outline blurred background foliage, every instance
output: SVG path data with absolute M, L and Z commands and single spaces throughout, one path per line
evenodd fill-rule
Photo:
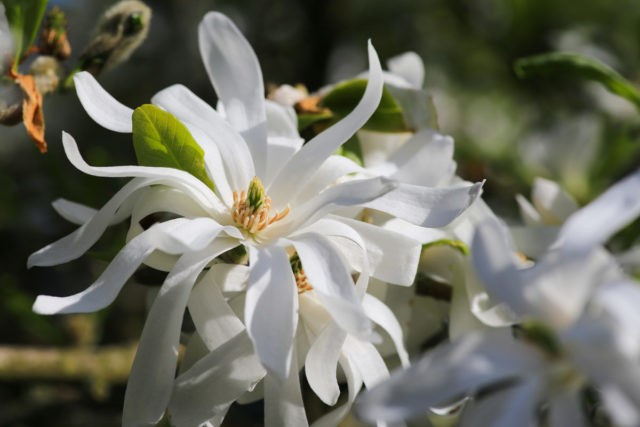
M 256 50 L 267 84 L 302 83 L 312 90 L 354 75 L 366 68 L 366 40 L 371 38 L 383 61 L 411 49 L 423 57 L 426 67 L 425 86 L 433 95 L 442 131 L 455 137 L 460 176 L 474 181 L 486 178 L 485 197 L 498 213 L 514 216 L 516 193 L 528 194 L 532 178 L 538 175 L 557 180 L 583 204 L 637 165 L 640 155 L 640 121 L 635 106 L 604 91 L 599 85 L 561 76 L 519 80 L 513 71 L 513 61 L 525 56 L 556 50 L 582 53 L 604 61 L 634 83 L 640 76 L 640 3 L 636 0 L 589 0 L 560 2 L 552 0 L 350 0 L 275 0 L 271 2 L 182 0 L 147 0 L 154 13 L 148 39 L 126 64 L 99 76 L 99 80 L 114 97 L 133 108 L 147 102 L 156 91 L 175 83 L 182 83 L 213 104 L 216 98 L 202 66 L 197 45 L 197 24 L 206 11 L 216 9 L 231 16 Z M 146 291 L 140 283 L 128 283 L 113 306 L 98 314 L 73 317 L 42 317 L 31 313 L 30 307 L 37 293 L 64 295 L 85 289 L 104 268 L 123 237 L 126 228 L 118 226 L 91 251 L 92 255 L 58 267 L 26 269 L 27 255 L 75 229 L 56 215 L 49 203 L 60 197 L 99 207 L 123 184 L 119 180 L 88 177 L 72 168 L 63 154 L 60 139 L 62 129 L 74 135 L 87 161 L 94 165 L 134 164 L 135 159 L 130 135 L 116 134 L 99 127 L 85 113 L 73 92 L 46 96 L 44 107 L 49 152 L 41 156 L 21 127 L 0 127 L 0 351 L 17 346 L 88 348 L 135 343 L 143 323 Z M 0 375 L 0 426 L 119 426 L 124 386 L 121 380 L 109 385 L 96 378 L 64 381 L 46 378 L 13 377 L 6 373 Z M 76 58 L 88 40 L 96 22 L 111 1 L 50 0 L 50 6 L 59 5 L 69 20 L 68 36 Z M 232 415 L 230 425 L 251 425 L 240 415 Z

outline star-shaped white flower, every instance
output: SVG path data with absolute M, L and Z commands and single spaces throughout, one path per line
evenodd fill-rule
M 243 315 L 249 341 L 242 339 L 244 327 L 236 323 L 223 337 L 206 336 L 211 319 L 199 311 L 194 317 L 202 339 L 213 348 L 207 363 L 214 363 L 228 340 L 251 342 L 269 377 L 282 384 L 281 394 L 299 393 L 294 338 L 298 328 L 299 294 L 310 291 L 340 331 L 343 342 L 348 336 L 366 340 L 372 336 L 371 315 L 362 301 L 369 275 L 402 285 L 411 285 L 421 245 L 416 241 L 371 225 L 329 215 L 340 207 L 362 205 L 394 189 L 397 185 L 389 179 L 377 177 L 334 184 L 335 177 L 324 174 L 326 159 L 364 124 L 377 107 L 382 91 L 381 68 L 375 51 L 369 43 L 370 77 L 362 100 L 348 116 L 301 147 L 300 138 L 270 135 L 266 119 L 271 112 L 263 97 L 262 75 L 255 53 L 233 23 L 220 13 L 208 13 L 200 25 L 200 49 L 208 72 L 224 109 L 225 117 L 181 85 L 170 86 L 153 97 L 152 102 L 181 120 L 204 151 L 206 168 L 215 190 L 185 171 L 170 168 L 135 166 L 93 167 L 84 162 L 71 135 L 63 134 L 64 149 L 73 166 L 93 176 L 134 178 L 98 211 L 60 199 L 53 206 L 66 218 L 81 225 L 76 231 L 30 256 L 29 266 L 51 266 L 79 257 L 96 242 L 110 224 L 132 217 L 127 243 L 95 283 L 81 293 L 67 297 L 38 296 L 33 310 L 46 314 L 96 311 L 110 304 L 131 274 L 143 263 L 169 273 L 148 314 L 125 397 L 124 424 L 155 423 L 161 418 L 171 395 L 182 316 L 190 300 L 195 282 L 205 269 L 216 269 L 217 257 L 241 245 L 248 252 L 249 266 Z M 91 117 L 106 128 L 120 132 L 132 132 L 132 110 L 113 99 L 89 74 L 81 73 L 74 79 L 80 100 Z M 140 221 L 159 211 L 179 217 L 144 228 Z M 296 251 L 309 283 L 298 281 L 291 267 L 291 253 Z M 249 388 L 265 374 L 251 364 L 254 377 L 242 383 Z M 354 287 L 353 269 L 360 273 Z M 287 399 L 281 399 L 279 406 L 285 408 Z

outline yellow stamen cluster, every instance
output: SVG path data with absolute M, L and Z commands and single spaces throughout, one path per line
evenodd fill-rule
M 236 191 L 233 192 L 233 201 L 232 218 L 237 225 L 247 230 L 250 234 L 254 234 L 265 229 L 269 225 L 286 217 L 290 210 L 288 206 L 281 212 L 277 212 L 270 217 L 271 199 L 265 193 L 264 187 L 258 177 L 254 177 L 249 186 L 248 191 L 243 191 L 239 193 Z
M 291 257 L 290 262 L 296 283 L 299 295 L 305 292 L 313 290 L 313 287 L 309 282 L 307 277 L 304 271 L 300 260 L 297 254 L 295 254 Z

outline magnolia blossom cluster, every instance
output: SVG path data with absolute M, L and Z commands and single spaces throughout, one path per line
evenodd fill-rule
M 418 56 L 409 53 L 389 61 L 389 71 L 384 71 L 370 42 L 366 90 L 352 112 L 306 142 L 301 137 L 292 103 L 304 97 L 290 87 L 267 100 L 257 56 L 234 24 L 221 13 L 208 13 L 199 26 L 199 46 L 205 67 L 219 100 L 215 109 L 180 84 L 161 90 L 150 100 L 155 109 L 169 114 L 188 130 L 203 156 L 203 175 L 161 164 L 97 167 L 85 163 L 73 138 L 64 132 L 63 145 L 69 161 L 80 171 L 95 176 L 132 178 L 98 211 L 67 200 L 54 201 L 55 210 L 79 228 L 30 256 L 29 266 L 53 266 L 81 257 L 114 223 L 129 221 L 126 243 L 93 285 L 68 297 L 38 296 L 33 309 L 42 314 L 93 312 L 110 304 L 133 273 L 143 265 L 168 273 L 149 310 L 126 391 L 123 415 L 124 426 L 155 425 L 167 414 L 175 426 L 221 425 L 231 405 L 264 399 L 265 426 L 309 426 L 301 389 L 301 375 L 321 401 L 333 408 L 312 423 L 318 426 L 336 426 L 354 410 L 361 419 L 382 425 L 447 412 L 459 417 L 459 425 L 585 425 L 597 409 L 622 427 L 640 424 L 639 290 L 621 266 L 620 258 L 602 247 L 609 237 L 640 213 L 639 172 L 625 179 L 582 210 L 551 182 L 538 181 L 532 204 L 520 198 L 525 226 L 508 228 L 479 197 L 483 183 L 468 183 L 456 176 L 452 139 L 433 130 L 427 119 L 428 96 L 422 89 L 424 70 Z M 89 116 L 111 131 L 136 134 L 135 111 L 112 98 L 88 73 L 79 73 L 74 80 L 78 96 Z M 380 134 L 362 129 L 376 111 L 385 87 L 398 96 L 412 131 Z M 362 147 L 362 165 L 335 152 L 356 133 Z M 449 340 L 422 356 L 420 346 L 445 324 Z M 193 321 L 196 331 L 188 335 L 181 332 L 185 310 Z M 433 303 L 433 287 L 449 292 L 441 303 Z M 186 349 L 176 375 L 180 345 Z M 345 381 L 348 395 L 337 404 Z M 399 363 L 405 370 L 388 374 Z

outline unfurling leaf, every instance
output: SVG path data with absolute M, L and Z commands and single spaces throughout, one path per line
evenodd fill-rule
M 17 67 L 17 65 L 33 43 L 35 39 L 46 9 L 47 0 L 1 0 L 5 7 L 5 12 L 13 35 L 15 47 L 14 54 L 14 67 Z
M 182 170 L 187 172 L 199 179 L 213 190 L 214 184 L 207 175 L 204 159 L 204 151 L 197 143 L 188 130 L 179 120 L 169 113 L 153 105 L 147 104 L 136 109 L 133 114 L 133 143 L 138 163 L 143 166 L 168 167 Z
M 553 75 L 562 73 L 584 78 L 598 82 L 611 92 L 626 99 L 636 105 L 640 110 L 640 93 L 635 86 L 607 65 L 595 59 L 572 53 L 556 52 L 523 58 L 515 62 L 514 67 L 516 74 L 521 78 L 526 78 L 538 75 Z
M 15 81 L 23 91 L 22 114 L 23 122 L 28 133 L 35 143 L 37 148 L 44 154 L 47 150 L 47 145 L 44 136 L 45 127 L 42 106 L 43 99 L 41 93 L 37 90 L 35 78 L 31 75 L 24 75 L 18 74 L 13 76 Z
M 321 101 L 321 105 L 327 108 L 334 114 L 336 119 L 340 119 L 345 116 L 354 109 L 364 94 L 367 83 L 367 79 L 355 79 L 337 84 Z M 409 129 L 405 120 L 402 109 L 386 88 L 383 91 L 382 97 L 378 107 L 371 117 L 363 127 L 364 129 L 382 132 L 401 132 L 408 131 Z

